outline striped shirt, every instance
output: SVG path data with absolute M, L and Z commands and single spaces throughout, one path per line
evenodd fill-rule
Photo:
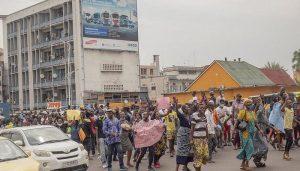
M 195 127 L 195 128 L 193 136 L 195 138 L 205 138 L 207 135 L 206 128 L 207 130 L 207 120 L 205 116 L 205 115 L 199 117 L 199 113 L 197 112 L 192 115 L 192 119 L 191 124 L 196 126 Z

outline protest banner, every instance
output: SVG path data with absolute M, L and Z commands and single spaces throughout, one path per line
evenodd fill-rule
M 47 105 L 47 109 L 52 110 L 60 109 L 61 107 L 61 102 L 48 102 Z
M 135 147 L 138 148 L 148 147 L 153 145 L 158 142 L 161 138 L 165 130 L 164 125 L 163 123 L 158 120 L 151 120 L 147 122 L 141 122 L 137 123 L 134 127 L 134 130 L 136 134 L 135 139 Z
M 67 119 L 68 121 L 73 120 L 80 120 L 81 119 L 80 115 L 80 111 L 78 110 L 67 110 Z
M 169 109 L 170 107 L 170 98 L 168 97 L 161 97 L 157 99 L 157 108 L 158 110 L 165 109 Z

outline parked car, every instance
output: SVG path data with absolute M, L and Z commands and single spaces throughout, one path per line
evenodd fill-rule
M 101 24 L 101 17 L 100 13 L 94 13 L 92 19 L 94 24 Z
M 16 145 L 10 140 L 6 138 L 0 137 L 0 170 L 7 171 L 39 171 L 39 163 L 28 156 L 21 148 Z
M 111 24 L 110 14 L 106 11 L 101 14 L 102 24 L 105 26 L 110 26 Z
M 88 155 L 83 146 L 73 141 L 65 134 L 57 128 L 53 126 L 42 126 L 18 127 L 16 128 L 1 130 L 0 135 L 12 140 L 16 144 L 25 150 L 31 152 L 31 157 L 36 160 L 40 163 L 40 170 L 46 171 L 66 168 L 78 171 L 86 171 L 89 164 L 89 160 Z
M 112 15 L 111 19 L 112 17 L 112 26 L 115 27 L 119 27 L 120 25 L 120 18 L 118 13 L 112 13 L 111 17 Z
M 91 23 L 93 20 L 92 19 L 92 15 L 89 13 L 85 13 L 85 19 L 87 23 Z
M 120 18 L 120 27 L 128 27 L 129 21 L 128 16 L 126 15 L 121 15 Z

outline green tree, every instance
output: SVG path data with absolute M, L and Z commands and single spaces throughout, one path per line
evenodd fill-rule
M 292 58 L 293 65 L 294 66 L 292 66 L 294 70 L 299 71 L 300 71 L 300 48 L 299 50 L 294 52 L 293 55 L 293 60 Z
M 267 62 L 267 64 L 265 64 L 264 68 L 271 69 L 281 69 L 285 71 L 287 71 L 287 69 L 283 66 L 282 66 L 277 62 L 273 62 L 275 61 L 271 62 Z

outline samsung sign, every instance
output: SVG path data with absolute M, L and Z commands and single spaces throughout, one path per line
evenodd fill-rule
M 84 48 L 95 49 L 120 50 L 134 51 L 138 51 L 138 31 L 137 8 L 137 0 L 81 0 L 82 15 L 83 35 L 83 40 Z

